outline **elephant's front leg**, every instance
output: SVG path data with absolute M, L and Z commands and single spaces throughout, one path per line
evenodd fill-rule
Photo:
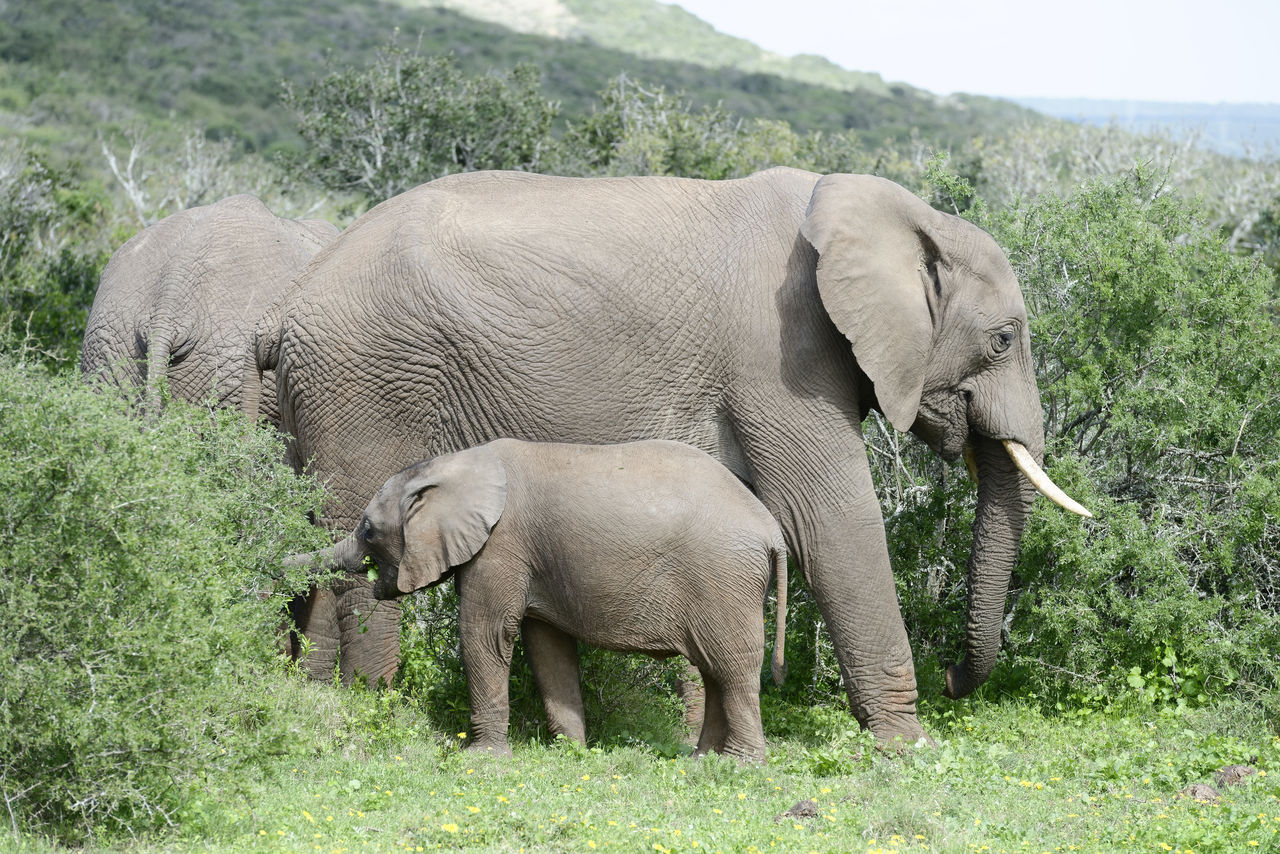
M 300 660 L 300 665 L 308 676 L 319 681 L 332 681 L 338 656 L 340 631 L 337 615 L 337 596 L 330 590 L 313 587 L 307 594 L 296 597 L 289 604 L 289 614 L 299 641 L 290 644 L 291 656 Z
M 548 730 L 553 735 L 561 735 L 585 745 L 585 718 L 581 692 L 577 643 L 574 638 L 546 623 L 527 616 L 522 623 L 522 635 L 527 655 L 546 711 Z
M 756 493 L 779 521 L 816 600 L 830 636 L 854 716 L 885 745 L 897 739 L 909 744 L 926 735 L 916 715 L 917 692 L 913 661 L 891 571 L 883 520 L 855 413 L 824 408 L 830 398 L 815 398 L 808 403 L 816 410 L 802 417 L 795 412 L 758 412 L 752 420 L 758 429 L 743 428 L 742 441 L 756 471 Z M 808 433 L 780 436 L 776 424 L 807 424 L 813 427 Z
M 507 737 L 509 718 L 508 688 L 513 648 L 523 610 L 510 599 L 511 591 L 500 591 L 480 578 L 469 578 L 464 568 L 458 573 L 460 643 L 470 700 L 470 742 L 468 749 L 489 751 L 502 755 L 511 755 Z
M 804 521 L 805 538 L 798 552 L 807 579 L 829 632 L 854 716 L 886 746 L 896 739 L 905 747 L 926 735 L 916 715 L 917 693 L 913 661 L 890 568 L 886 541 L 878 504 L 872 494 L 874 517 L 861 507 L 820 509 Z

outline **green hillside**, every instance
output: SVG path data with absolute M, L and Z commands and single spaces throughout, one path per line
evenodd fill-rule
M 823 57 L 814 56 L 786 57 L 766 51 L 749 41 L 718 32 L 709 24 L 678 6 L 647 0 L 565 0 L 565 5 L 580 19 L 585 36 L 601 45 L 628 50 L 644 57 L 671 60 L 688 59 L 710 68 L 730 67 L 753 73 L 763 73 L 846 91 L 860 91 L 890 97 L 890 87 L 875 73 L 846 71 Z
M 308 81 L 322 74 L 327 65 L 363 65 L 397 33 L 401 46 L 419 45 L 423 53 L 453 52 L 464 70 L 474 73 L 530 61 L 541 69 L 547 96 L 560 100 L 565 117 L 583 114 L 606 82 L 620 73 L 686 93 L 695 104 L 720 104 L 738 116 L 783 118 L 799 130 L 863 130 L 872 138 L 906 138 L 913 131 L 943 143 L 966 138 L 1034 114 L 1011 103 L 983 98 L 940 98 L 914 89 L 878 86 L 842 91 L 758 71 L 703 66 L 638 56 L 579 37 L 566 40 L 515 31 L 440 8 L 417 8 L 371 0 L 314 0 L 305 4 L 281 0 L 139 0 L 129 3 L 76 0 L 29 0 L 0 7 L 0 127 L 68 154 L 96 158 L 96 132 L 133 121 L 202 123 L 213 137 L 234 135 L 250 150 L 298 147 L 292 116 L 280 108 L 281 81 Z M 628 0 L 615 7 L 598 0 L 575 0 L 573 8 L 580 21 L 599 20 L 599 39 L 607 42 L 606 26 L 628 27 L 618 9 L 641 13 L 646 4 Z M 652 20 L 636 32 L 652 32 Z
M 415 8 L 448 8 L 476 18 L 502 24 L 518 31 L 558 37 L 582 39 L 647 58 L 693 63 L 709 68 L 731 68 L 752 73 L 763 73 L 845 91 L 859 90 L 889 96 L 892 89 L 877 73 L 844 69 L 823 57 L 811 55 L 788 57 L 772 53 L 747 40 L 718 32 L 714 27 L 679 6 L 653 0 L 400 0 L 405 6 Z

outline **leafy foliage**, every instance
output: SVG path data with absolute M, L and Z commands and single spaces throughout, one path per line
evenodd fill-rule
M 1054 627 L 1081 648 L 1078 653 L 1046 636 L 1036 655 L 1070 669 L 1097 672 L 1105 666 L 1144 665 L 1174 652 L 1184 668 L 1198 667 L 1202 674 L 1186 686 L 1216 678 L 1220 687 L 1240 677 L 1250 691 L 1270 693 L 1277 685 L 1277 664 L 1269 652 L 1280 637 L 1280 398 L 1274 381 L 1280 362 L 1273 275 L 1251 259 L 1233 256 L 1195 209 L 1169 192 L 1157 177 L 1140 169 L 1119 180 L 1092 184 L 1067 200 L 1052 198 L 1001 214 L 996 227 L 1028 293 L 1050 448 L 1064 458 L 1064 480 L 1092 482 L 1105 499 L 1107 521 L 1067 537 L 1058 520 L 1040 518 L 1032 527 L 1023 556 L 1030 567 L 1024 609 L 1037 609 L 1022 625 L 1027 632 Z M 1084 623 L 1054 618 L 1083 589 L 1095 594 L 1094 614 Z M 1096 641 L 1104 648 L 1089 667 L 1079 656 Z
M 319 505 L 320 491 L 283 465 L 281 440 L 249 426 L 242 416 L 170 403 L 160 415 L 142 415 L 112 393 L 88 388 L 72 377 L 54 378 L 6 357 L 0 367 L 0 488 L 7 498 L 0 506 L 0 622 L 0 790 L 15 828 L 41 828 L 67 840 L 142 833 L 174 821 L 180 805 L 212 774 L 234 779 L 267 757 L 295 747 L 289 730 L 294 713 L 273 701 L 268 679 L 280 679 L 275 633 L 281 621 L 283 594 L 306 587 L 301 577 L 274 579 L 284 554 L 314 546 L 324 535 L 306 522 L 306 513 Z
M 741 177 L 771 167 L 783 165 L 820 172 L 865 172 L 905 174 L 911 166 L 887 146 L 868 149 L 853 131 L 799 133 L 784 121 L 739 118 L 720 106 L 698 108 L 682 96 L 669 94 L 662 86 L 650 87 L 621 75 L 600 92 L 598 104 L 586 118 L 568 125 L 554 170 L 563 174 L 600 175 L 666 175 L 710 179 Z
M 98 157 L 97 132 L 143 121 L 150 127 L 202 124 L 211 140 L 234 139 L 239 149 L 259 152 L 302 151 L 290 112 L 279 109 L 280 80 L 303 81 L 324 75 L 326 67 L 364 66 L 396 30 L 414 39 L 422 55 L 454 53 L 462 73 L 473 75 L 530 62 L 543 71 L 549 99 L 560 101 L 567 116 L 584 116 L 598 91 L 619 73 L 683 92 L 699 104 L 720 104 L 738 116 L 779 118 L 806 130 L 841 131 L 849 127 L 873 132 L 875 138 L 906 139 L 914 128 L 929 139 L 955 143 L 1033 113 L 1008 102 L 974 96 L 940 100 L 928 93 L 900 87 L 884 92 L 839 90 L 757 72 L 643 58 L 584 39 L 565 40 L 518 33 L 443 9 L 365 0 L 313 0 L 301 6 L 290 0 L 196 0 L 177 4 L 161 0 L 135 0 L 129 3 L 86 3 L 81 0 L 26 0 L 0 8 L 0 111 L 14 116 L 6 125 L 85 163 Z
M 1172 193 L 1158 175 L 1140 168 L 1118 177 L 1093 181 L 1066 198 L 1046 194 L 1029 203 L 990 210 L 958 176 L 933 173 L 938 198 L 991 230 L 1008 253 L 1023 286 L 1032 320 L 1033 349 L 1044 407 L 1049 474 L 1099 515 L 1085 525 L 1038 501 L 1024 540 L 1006 646 L 1015 668 L 1004 673 L 1005 684 L 1029 684 L 1046 696 L 1060 698 L 1069 691 L 1142 692 L 1150 699 L 1184 704 L 1230 688 L 1261 699 L 1272 697 L 1280 675 L 1272 651 L 1280 640 L 1280 563 L 1280 467 L 1280 412 L 1274 380 L 1280 357 L 1273 276 L 1254 260 L 1232 254 L 1193 204 Z M 896 462 L 897 486 L 879 471 L 886 495 L 898 497 L 890 513 L 890 537 L 902 596 L 918 651 L 953 655 L 963 624 L 963 582 L 954 569 L 965 564 L 971 503 L 962 480 L 916 449 L 889 449 L 881 433 L 879 454 Z
M 11 142 L 0 144 L 0 344 L 9 349 L 21 342 L 28 350 L 53 363 L 68 364 L 78 352 L 101 268 L 106 263 L 105 251 L 88 246 L 87 250 L 76 247 L 93 228 L 103 209 L 101 197 L 79 188 L 67 173 L 54 170 L 28 147 Z
M 338 190 L 360 190 L 373 200 L 382 200 L 444 174 L 481 169 L 538 170 L 550 143 L 549 131 L 558 107 L 541 96 L 538 70 L 530 65 L 518 65 L 505 75 L 464 76 L 451 56 L 424 56 L 393 46 L 382 50 L 368 68 L 333 70 L 301 91 L 286 84 L 284 103 L 297 114 L 299 130 L 308 147 L 295 172 L 312 175 L 321 185 Z

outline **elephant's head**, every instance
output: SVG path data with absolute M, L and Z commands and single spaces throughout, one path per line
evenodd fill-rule
M 416 463 L 392 476 L 369 503 L 353 535 L 320 555 L 322 561 L 350 573 L 366 573 L 366 556 L 376 563 L 378 576 L 373 589 L 376 599 L 391 599 L 440 582 L 452 569 L 468 562 L 480 551 L 504 511 L 507 491 L 505 467 L 493 449 L 486 445 Z
M 873 176 L 831 175 L 817 181 L 802 232 L 818 252 L 817 283 L 822 302 L 833 323 L 851 343 L 855 359 L 874 386 L 876 406 L 897 430 L 910 430 L 948 460 L 964 454 L 980 483 L 970 569 L 966 660 L 947 669 L 946 694 L 958 698 L 977 688 L 989 675 L 998 652 L 1008 583 L 1035 487 L 1070 511 L 1090 515 L 1053 485 L 1040 468 L 1044 445 L 1042 411 L 1032 363 L 1026 308 L 1013 269 L 990 235 L 962 219 L 935 210 L 900 186 Z

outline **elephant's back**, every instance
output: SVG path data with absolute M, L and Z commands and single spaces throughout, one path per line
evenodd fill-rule
M 165 346 L 173 358 L 168 373 L 173 394 L 191 400 L 203 400 L 214 387 L 224 405 L 237 405 L 244 358 L 257 320 L 305 265 L 338 231 L 317 221 L 298 221 L 275 216 L 256 196 L 238 194 L 208 205 L 185 209 L 141 230 L 115 252 L 103 272 L 88 321 L 81 356 L 81 369 L 87 374 L 131 362 L 125 374 L 112 373 L 115 380 L 140 383 L 145 375 L 140 364 L 151 347 Z
M 785 545 L 778 523 L 751 491 L 723 465 L 704 451 L 683 442 L 659 439 L 603 444 L 530 442 L 502 439 L 491 443 L 502 458 L 516 463 L 508 468 L 514 494 L 535 503 L 553 524 L 565 530 L 596 529 L 603 540 L 622 535 L 610 532 L 643 531 L 651 541 L 648 546 L 658 551 L 697 554 L 705 549 L 723 553 L 738 551 L 754 556 Z
M 538 441 L 617 442 L 654 437 L 678 439 L 710 451 L 736 448 L 724 403 L 742 348 L 769 349 L 778 338 L 774 290 L 795 272 L 790 262 L 807 203 L 806 189 L 818 176 L 786 170 L 733 181 L 643 178 L 577 179 L 514 173 L 469 173 L 432 182 L 381 203 L 353 223 L 300 273 L 282 316 L 277 378 L 285 426 L 298 437 L 300 453 L 340 483 L 343 522 L 356 515 L 375 486 L 404 464 L 505 436 Z

